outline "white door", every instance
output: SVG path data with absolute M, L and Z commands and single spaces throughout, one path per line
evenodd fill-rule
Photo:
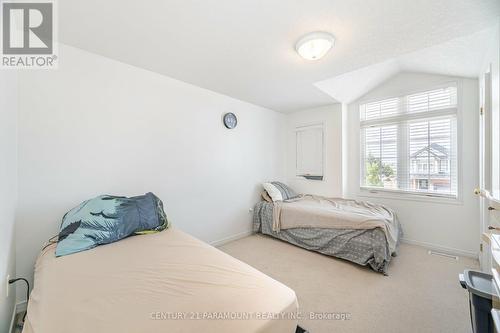
M 481 189 L 491 190 L 492 179 L 491 178 L 491 88 L 491 70 L 490 72 L 485 73 L 482 79 L 481 86 L 480 101 L 481 105 L 480 128 L 480 183 L 479 185 Z M 489 219 L 490 215 L 488 209 L 488 201 L 484 197 L 480 197 L 480 236 L 483 232 L 488 231 L 488 227 L 490 223 Z M 482 243 L 483 250 L 479 256 L 482 271 L 490 273 L 491 271 L 491 261 L 489 248 L 488 244 Z

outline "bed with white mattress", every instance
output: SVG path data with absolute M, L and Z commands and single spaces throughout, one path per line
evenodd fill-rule
M 129 237 L 116 243 L 100 246 L 91 250 L 56 258 L 54 254 L 55 244 L 43 249 L 36 262 L 34 283 L 23 333 L 88 333 L 189 332 L 253 332 L 294 333 L 297 326 L 296 314 L 298 307 L 296 295 L 293 290 L 246 264 L 172 227 L 159 233 Z

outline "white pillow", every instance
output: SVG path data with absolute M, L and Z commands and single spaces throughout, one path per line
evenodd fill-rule
M 276 201 L 283 201 L 283 198 L 281 193 L 279 189 L 274 185 L 270 183 L 263 183 L 263 186 L 266 191 L 271 198 L 273 202 Z

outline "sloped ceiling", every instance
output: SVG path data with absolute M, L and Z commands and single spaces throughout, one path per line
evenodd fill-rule
M 315 83 L 315 86 L 339 102 L 344 103 L 350 103 L 376 87 L 401 71 L 400 66 L 397 60 L 393 59 L 381 63 L 372 65 L 325 80 Z
M 288 0 L 149 0 L 142 1 L 101 0 L 66 0 L 58 2 L 60 42 L 159 73 L 246 101 L 278 111 L 288 112 L 332 103 L 336 100 L 315 87 L 315 83 L 355 70 L 485 29 L 496 22 L 500 13 L 500 1 L 496 0 Z M 336 47 L 323 59 L 314 63 L 303 60 L 295 53 L 294 44 L 303 34 L 318 30 L 327 31 L 336 35 Z
M 316 87 L 340 102 L 349 103 L 359 98 L 385 81 L 401 72 L 419 72 L 461 77 L 477 77 L 480 72 L 484 54 L 495 36 L 497 27 L 495 27 L 462 37 L 454 39 L 444 43 L 412 52 L 375 64 L 325 80 L 315 83 Z

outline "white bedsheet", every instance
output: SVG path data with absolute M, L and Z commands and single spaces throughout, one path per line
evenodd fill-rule
M 94 249 L 58 258 L 54 256 L 55 245 L 48 247 L 40 255 L 35 266 L 35 284 L 28 306 L 28 313 L 23 333 L 77 333 L 210 332 L 257 332 L 294 333 L 297 323 L 293 316 L 297 309 L 297 301 L 294 291 L 244 263 L 172 227 L 158 234 L 134 236 L 115 243 L 98 247 Z

